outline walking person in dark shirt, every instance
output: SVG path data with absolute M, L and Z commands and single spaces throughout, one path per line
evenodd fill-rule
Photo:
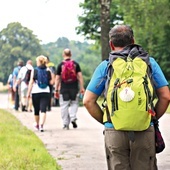
M 58 65 L 56 74 L 55 87 L 55 94 L 57 98 L 59 95 L 59 101 L 61 109 L 61 115 L 63 122 L 63 129 L 69 129 L 69 125 L 71 121 L 71 124 L 72 122 L 73 128 L 77 128 L 77 124 L 76 122 L 77 118 L 76 113 L 77 115 L 78 105 L 79 107 L 78 97 L 79 93 L 84 94 L 83 78 L 80 66 L 77 62 L 71 59 L 72 54 L 70 49 L 65 49 L 63 52 L 63 58 L 64 60 Z

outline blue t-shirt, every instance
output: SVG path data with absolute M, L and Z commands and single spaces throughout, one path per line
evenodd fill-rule
M 13 78 L 15 77 L 15 79 L 17 79 L 19 71 L 20 71 L 21 67 L 22 66 L 18 66 L 14 68 L 12 75 Z M 14 80 L 13 80 L 13 84 L 14 84 Z M 17 86 L 18 88 L 18 85 Z
M 101 95 L 103 91 L 104 91 L 106 78 L 105 79 L 107 72 L 107 68 L 108 60 L 103 60 L 105 61 L 101 62 L 95 70 L 92 77 L 90 82 L 89 83 L 87 87 L 87 91 L 88 90 L 92 92 L 99 96 Z M 160 67 L 157 62 L 156 62 L 154 58 L 150 57 L 150 61 L 152 69 L 152 74 L 154 81 L 155 89 L 161 88 L 161 87 L 169 85 Z M 109 123 L 104 126 L 110 127 Z
M 13 77 L 16 77 L 17 78 L 19 71 L 21 68 L 21 66 L 18 66 L 14 68 L 13 73 L 12 72 Z

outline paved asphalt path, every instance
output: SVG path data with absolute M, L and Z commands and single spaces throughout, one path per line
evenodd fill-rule
M 103 126 L 96 122 L 88 113 L 84 107 L 79 107 L 77 115 L 78 119 L 77 124 L 78 122 L 78 129 L 74 129 L 70 123 L 70 130 L 62 130 L 62 124 L 60 112 L 60 107 L 52 107 L 52 111 L 47 113 L 47 118 L 46 123 L 44 128 L 45 132 L 40 132 L 34 131 L 33 126 L 34 118 L 33 113 L 17 111 L 17 112 L 9 108 L 8 97 L 4 94 L 0 94 L 0 108 L 8 109 L 21 123 L 29 129 L 35 132 L 35 133 L 42 141 L 49 152 L 56 160 L 58 164 L 62 166 L 63 170 L 108 170 L 106 165 L 104 147 Z M 161 153 L 157 154 L 158 170 L 170 170 L 170 125 L 170 114 L 165 114 L 160 120 L 160 129 L 164 138 L 166 145 L 166 149 Z

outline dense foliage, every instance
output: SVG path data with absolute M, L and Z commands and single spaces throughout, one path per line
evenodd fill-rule
M 161 1 L 157 0 L 131 0 L 127 1 L 121 0 L 112 0 L 110 10 L 110 22 L 107 24 L 110 24 L 110 28 L 114 26 L 117 22 L 121 22 L 129 25 L 133 28 L 135 36 L 136 43 L 137 43 L 143 46 L 145 50 L 147 50 L 151 56 L 153 56 L 160 65 L 167 79 L 170 81 L 170 66 L 169 68 L 170 62 L 169 58 L 170 50 L 169 46 L 170 32 L 170 15 L 169 11 L 170 7 L 170 0 L 164 0 Z M 101 40 L 100 35 L 101 37 L 101 25 L 99 21 L 101 16 L 101 10 L 100 0 L 90 0 L 92 1 L 85 0 L 84 3 L 80 4 L 80 7 L 83 8 L 84 12 L 82 16 L 79 16 L 79 20 L 80 24 L 77 28 L 77 34 L 87 35 L 87 39 L 95 39 L 99 42 Z M 105 43 L 103 48 L 108 45 Z
M 35 58 L 41 54 L 49 56 L 51 61 L 57 66 L 62 60 L 62 53 L 65 48 L 70 48 L 72 51 L 72 58 L 79 62 L 82 69 L 84 75 L 85 85 L 86 86 L 96 66 L 101 62 L 101 58 L 100 49 L 95 49 L 95 45 L 85 42 L 82 43 L 78 41 L 70 41 L 64 37 L 57 38 L 56 42 L 51 42 L 47 44 L 41 45 L 40 46 L 40 42 L 32 32 L 32 31 L 25 27 L 24 27 L 19 23 L 10 23 L 7 27 L 0 32 L 0 82 L 6 84 L 9 74 L 12 73 L 13 69 L 17 64 L 18 60 L 23 60 L 25 64 L 28 59 L 32 59 L 35 67 Z
M 28 59 L 32 59 L 34 58 L 38 55 L 42 53 L 42 48 L 40 44 L 40 42 L 32 32 L 32 31 L 27 28 L 22 26 L 20 23 L 16 22 L 17 23 L 12 23 L 8 24 L 7 28 L 4 28 L 0 33 L 0 62 L 0 82 L 6 83 L 8 76 L 12 71 L 13 69 L 17 64 L 18 60 L 23 60 L 25 63 Z
M 168 0 L 164 0 L 160 1 L 156 0 L 149 0 L 151 1 L 145 0 L 135 0 L 127 1 L 119 0 L 122 5 L 122 9 L 124 13 L 124 22 L 127 24 L 131 25 L 134 30 L 136 42 L 140 44 L 144 47 L 144 49 L 148 51 L 151 56 L 153 56 L 160 65 L 163 70 L 165 74 L 167 79 L 170 81 L 170 62 L 169 58 L 170 50 L 169 46 L 170 34 L 170 12 L 169 14 L 170 6 L 170 1 Z
M 64 47 L 65 48 L 70 48 L 72 52 L 72 59 L 73 59 L 79 63 L 81 67 L 85 83 L 85 88 L 88 83 L 94 70 L 99 63 L 101 62 L 101 58 L 100 49 L 96 49 L 96 48 L 93 44 L 89 44 L 86 42 L 82 43 L 78 41 L 69 41 L 67 38 L 63 37 L 61 38 L 59 38 L 56 42 L 43 45 L 43 49 L 46 51 L 47 51 L 51 61 L 57 66 L 63 59 L 62 55 Z
M 108 18 L 108 24 L 110 28 L 117 23 L 124 23 L 133 27 L 136 43 L 142 45 L 145 50 L 148 51 L 151 56 L 153 56 L 160 65 L 167 79 L 170 81 L 170 62 L 169 58 L 170 50 L 169 46 L 170 32 L 170 15 L 169 11 L 170 7 L 170 0 L 164 0 L 160 1 L 156 0 L 132 0 L 128 1 L 120 0 L 90 0 L 92 1 L 85 0 L 80 5 L 84 12 L 79 18 L 79 24 L 76 28 L 77 33 L 84 35 L 87 39 L 95 41 L 95 45 L 85 42 L 71 41 L 64 37 L 59 37 L 55 42 L 51 42 L 40 46 L 40 42 L 34 34 L 28 28 L 24 27 L 19 23 L 11 23 L 0 32 L 0 82 L 6 83 L 8 76 L 12 71 L 18 60 L 22 59 L 25 63 L 27 59 L 33 59 L 35 62 L 35 57 L 41 54 L 48 55 L 52 61 L 57 66 L 58 63 L 62 61 L 62 52 L 64 48 L 70 48 L 73 54 L 73 58 L 80 63 L 85 79 L 85 86 L 88 83 L 95 68 L 101 61 L 103 59 L 108 57 L 107 52 L 104 57 L 101 49 L 108 49 L 108 43 L 105 43 L 107 38 L 101 38 L 102 33 L 101 29 L 107 28 L 101 24 L 106 22 L 101 22 L 103 9 L 105 10 L 105 14 L 110 14 L 110 18 Z M 111 11 L 107 13 L 105 6 L 101 7 L 105 1 L 110 7 L 106 8 Z
M 123 20 L 121 11 L 118 11 L 118 7 L 116 3 L 112 3 L 111 4 L 112 0 L 90 0 L 92 1 L 85 0 L 84 3 L 81 3 L 80 6 L 83 10 L 83 14 L 78 18 L 80 23 L 80 25 L 76 27 L 77 34 L 80 34 L 85 36 L 87 40 L 88 39 L 95 40 L 96 44 L 99 44 L 101 47 L 101 54 L 102 60 L 107 59 L 108 55 L 108 54 L 110 51 L 109 42 L 109 38 L 108 33 L 112 25 L 117 23 Z M 110 10 L 113 9 L 115 10 Z

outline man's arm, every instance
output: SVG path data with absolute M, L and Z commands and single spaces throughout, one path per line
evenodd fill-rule
M 49 71 L 51 76 L 50 83 L 50 85 L 54 85 L 55 83 L 55 75 L 47 66 L 47 71 Z
M 87 110 L 94 119 L 95 119 L 102 124 L 103 124 L 103 114 L 104 114 L 100 107 L 97 103 L 98 96 L 92 92 L 87 90 L 86 90 L 84 95 L 83 102 L 83 103 Z
M 15 84 L 14 82 L 13 89 L 15 93 L 16 91 L 17 86 L 21 83 L 21 79 L 19 78 L 17 79 L 15 79 Z
M 155 106 L 156 117 L 159 119 L 166 111 L 169 105 L 170 99 L 170 92 L 168 86 L 163 86 L 165 87 L 162 87 L 156 90 L 157 95 L 158 99 L 158 100 Z
M 61 80 L 60 75 L 56 75 L 55 78 L 55 90 L 60 90 L 60 86 Z
M 59 99 L 60 88 L 61 84 L 61 80 L 60 75 L 56 75 L 55 78 L 55 88 L 54 97 L 57 99 Z
M 27 96 L 27 98 L 30 98 L 31 94 L 30 96 L 34 82 L 34 68 L 31 72 L 30 79 L 28 87 Z
M 84 84 L 82 72 L 78 72 L 77 74 L 78 82 L 79 80 L 80 89 L 80 93 L 84 94 Z

